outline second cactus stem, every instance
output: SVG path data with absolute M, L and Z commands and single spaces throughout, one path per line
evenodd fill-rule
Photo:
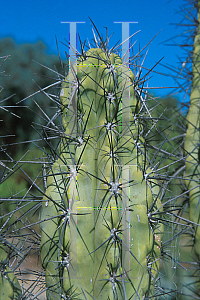
M 125 65 L 120 57 L 103 47 L 97 48 L 92 48 L 82 54 L 71 68 L 67 77 L 63 82 L 60 98 L 63 114 L 61 134 L 62 138 L 59 155 L 48 175 L 46 192 L 43 201 L 41 216 L 41 253 L 42 263 L 46 273 L 47 297 L 49 299 L 98 299 L 144 299 L 154 295 L 154 285 L 158 272 L 161 253 L 161 243 L 163 231 L 163 225 L 156 222 L 151 222 L 150 213 L 154 210 L 162 210 L 160 201 L 158 197 L 159 189 L 148 178 L 151 166 L 144 140 L 142 136 L 144 131 L 141 122 L 141 107 L 142 103 L 140 91 L 134 84 L 135 79 L 131 70 Z
M 6 252 L 0 240 L 0 273 L 1 271 L 0 278 L 0 299 L 10 300 L 10 299 L 14 300 L 21 299 L 22 291 L 19 283 L 16 276 L 8 266 L 8 262 L 9 260 Z
M 185 143 L 186 159 L 186 163 L 185 182 L 186 186 L 189 191 L 190 215 L 190 219 L 194 225 L 194 249 L 199 261 L 200 259 L 200 204 L 199 200 L 200 194 L 200 182 L 199 178 L 200 170 L 200 1 L 198 0 L 196 4 L 198 8 L 198 18 L 197 22 L 198 24 L 195 38 L 194 42 L 193 53 L 192 82 L 192 86 L 190 98 L 190 106 L 189 111 L 187 117 L 187 129 Z

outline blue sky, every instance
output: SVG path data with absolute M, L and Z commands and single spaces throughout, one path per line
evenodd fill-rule
M 134 47 L 136 53 L 140 44 L 141 48 L 147 43 L 161 30 L 157 37 L 153 41 L 149 50 L 145 64 L 147 68 L 151 67 L 159 60 L 163 57 L 162 64 L 175 66 L 178 62 L 178 56 L 183 55 L 178 47 L 170 46 L 165 45 L 164 41 L 180 33 L 183 29 L 169 23 L 179 23 L 182 18 L 178 12 L 185 1 L 181 0 L 116 0 L 88 1 L 50 0 L 33 0 L 8 0 L 1 3 L 0 26 L 0 38 L 11 36 L 18 43 L 33 43 L 41 39 L 47 46 L 47 52 L 50 54 L 57 54 L 57 49 L 55 39 L 55 35 L 59 42 L 59 48 L 62 58 L 67 48 L 61 42 L 65 42 L 65 39 L 69 40 L 69 24 L 61 22 L 84 22 L 86 23 L 77 25 L 77 31 L 80 35 L 83 41 L 88 38 L 90 41 L 93 37 L 91 27 L 91 23 L 88 17 L 92 19 L 101 34 L 105 35 L 106 32 L 104 27 L 108 27 L 109 36 L 113 33 L 110 45 L 114 45 L 117 41 L 122 39 L 122 25 L 113 22 L 139 22 L 130 24 L 130 35 L 139 30 L 141 31 L 133 37 L 132 42 L 137 41 Z M 149 83 L 150 86 L 175 86 L 174 81 L 168 77 L 154 74 Z M 157 66 L 155 71 L 169 73 L 169 71 L 161 66 Z M 161 89 L 156 92 L 157 95 L 165 95 L 170 90 Z M 178 99 L 181 101 L 181 94 Z

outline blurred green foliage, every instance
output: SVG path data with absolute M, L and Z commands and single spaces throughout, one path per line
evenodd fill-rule
M 186 124 L 184 115 L 180 113 L 180 105 L 177 98 L 169 96 L 162 98 L 157 98 L 156 100 L 149 96 L 149 98 L 147 102 L 151 116 L 151 121 L 152 127 L 146 127 L 146 132 L 148 132 L 147 138 L 147 142 L 151 149 L 149 154 L 154 166 L 157 165 L 157 168 L 165 168 L 165 176 L 170 176 L 175 173 L 184 165 L 183 154 L 183 145 L 184 141 Z M 158 152 L 157 149 L 163 149 Z
M 35 100 L 46 113 L 53 103 L 41 92 L 34 95 L 26 100 L 22 101 L 25 98 L 33 94 L 39 90 L 55 82 L 58 78 L 57 74 L 51 70 L 61 73 L 65 73 L 66 70 L 60 62 L 58 56 L 54 55 L 48 55 L 46 52 L 46 46 L 40 41 L 34 44 L 16 44 L 12 38 L 5 38 L 0 40 L 0 57 L 7 55 L 9 55 L 1 68 L 0 79 L 0 86 L 3 87 L 0 94 L 1 98 L 0 113 L 1 126 L 0 127 L 1 146 L 5 145 L 6 151 L 13 156 L 16 152 L 28 150 L 29 145 L 25 143 L 20 144 L 20 142 L 29 141 L 36 137 L 36 132 L 31 126 L 33 122 L 37 122 L 38 116 L 42 115 L 41 111 L 34 102 Z M 14 116 L 15 113 L 18 117 Z M 13 146 L 7 146 L 13 144 Z

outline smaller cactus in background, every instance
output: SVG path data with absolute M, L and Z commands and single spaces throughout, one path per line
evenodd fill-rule
M 8 259 L 7 254 L 1 242 L 0 244 L 0 268 L 1 272 L 0 279 L 0 299 L 9 300 L 9 299 L 12 300 L 20 299 L 22 294 L 21 288 L 19 283 L 16 277 L 12 271 L 7 265 L 8 263 Z
M 200 259 L 200 0 L 196 1 L 197 17 L 195 24 L 195 33 L 192 57 L 192 77 L 190 83 L 191 83 L 190 104 L 186 120 L 187 122 L 187 127 L 185 141 L 185 154 L 186 158 L 185 167 L 185 183 L 186 187 L 189 192 L 189 217 L 192 223 L 193 230 L 192 235 L 194 250 L 196 258 L 197 272 L 196 271 L 191 275 L 195 277 L 196 283 L 194 290 L 199 297 L 200 289 L 200 275 L 199 271 L 200 263 L 199 265 Z
M 189 111 L 187 117 L 187 127 L 185 143 L 186 159 L 186 163 L 185 182 L 186 186 L 189 191 L 190 205 L 190 220 L 194 223 L 195 227 L 194 242 L 194 248 L 199 260 L 200 258 L 200 205 L 199 201 L 200 193 L 200 183 L 199 179 L 200 169 L 200 129 L 200 68 L 200 1 L 198 1 L 198 26 L 196 32 L 196 36 L 194 42 L 193 56 L 192 83 L 192 88 L 190 98 L 190 106 Z
M 185 173 L 180 173 L 180 177 L 181 181 L 179 185 L 178 189 L 182 186 L 183 191 L 179 196 L 177 192 L 177 197 L 185 199 L 182 203 L 181 212 L 184 216 L 183 220 L 188 218 L 185 239 L 182 239 L 184 245 L 186 244 L 188 271 L 188 278 L 183 284 L 187 294 L 191 295 L 191 289 L 194 293 L 192 298 L 199 299 L 200 285 L 199 269 L 200 265 L 200 204 L 199 200 L 200 194 L 199 182 L 200 168 L 200 152 L 199 148 L 200 142 L 200 89 L 200 0 L 185 0 L 183 5 L 180 10 L 182 16 L 181 27 L 185 26 L 185 30 L 178 36 L 184 39 L 180 42 L 175 42 L 176 45 L 180 46 L 181 50 L 184 49 L 179 58 L 180 65 L 175 70 L 176 94 L 178 91 L 182 92 L 179 112 L 179 116 L 182 125 L 181 132 L 184 137 L 184 142 L 183 146 L 184 152 L 184 164 L 182 167 Z M 188 266 L 191 262 L 191 268 Z M 188 243 L 184 242 L 188 240 Z

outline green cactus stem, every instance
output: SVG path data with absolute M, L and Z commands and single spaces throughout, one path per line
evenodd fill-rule
M 185 142 L 186 158 L 186 166 L 185 179 L 186 186 L 189 191 L 190 207 L 190 220 L 196 224 L 200 225 L 200 205 L 199 201 L 200 193 L 200 182 L 199 178 L 200 170 L 200 121 L 199 117 L 200 107 L 200 1 L 198 1 L 198 25 L 196 34 L 194 42 L 193 55 L 193 66 L 192 73 L 193 77 L 192 84 L 192 88 L 190 98 L 190 106 L 189 111 L 187 117 L 187 122 L 188 126 L 187 129 Z M 199 260 L 200 258 L 200 226 L 194 226 L 195 233 L 194 236 L 194 248 Z
M 151 224 L 148 212 L 149 208 L 162 209 L 158 197 L 152 192 L 153 188 L 151 181 L 146 179 L 145 174 L 151 171 L 144 167 L 150 164 L 142 136 L 143 128 L 140 121 L 140 92 L 134 90 L 134 76 L 131 70 L 124 64 L 119 56 L 103 48 L 92 48 L 78 58 L 77 63 L 70 70 L 69 74 L 63 83 L 60 97 L 63 114 L 63 134 L 59 157 L 54 164 L 48 176 L 46 191 L 41 212 L 41 259 L 46 272 L 47 299 L 59 299 L 69 296 L 73 299 L 86 299 L 90 295 L 94 299 L 143 299 L 154 294 L 154 283 L 158 274 L 163 228 Z
M 20 299 L 22 294 L 21 288 L 19 283 L 15 275 L 12 271 L 7 265 L 7 254 L 1 242 L 0 243 L 0 267 L 1 271 L 0 280 L 0 299 L 11 300 L 13 300 Z

